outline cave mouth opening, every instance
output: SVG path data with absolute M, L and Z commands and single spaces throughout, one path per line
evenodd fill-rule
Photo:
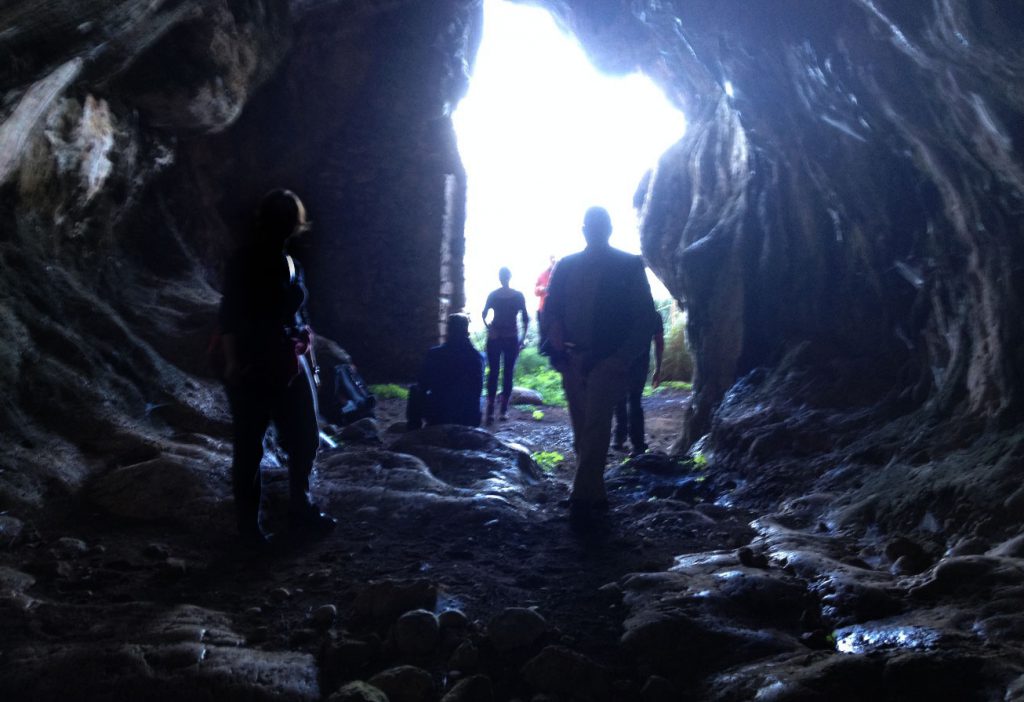
M 560 257 L 583 246 L 580 226 L 584 210 L 594 204 L 608 208 L 614 224 L 612 245 L 639 254 L 640 242 L 633 199 L 640 182 L 662 153 L 685 134 L 686 118 L 648 77 L 638 73 L 622 76 L 605 75 L 592 65 L 579 44 L 561 29 L 545 9 L 500 0 L 485 0 L 483 34 L 469 91 L 452 116 L 467 177 L 465 278 L 466 306 L 476 326 L 488 292 L 498 286 L 497 271 L 507 265 L 513 273 L 512 286 L 525 293 L 530 307 L 534 306 L 533 284 L 552 256 Z M 656 298 L 669 296 L 659 282 L 651 276 Z

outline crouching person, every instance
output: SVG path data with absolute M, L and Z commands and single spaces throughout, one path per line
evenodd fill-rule
M 274 423 L 280 445 L 287 454 L 290 492 L 289 524 L 292 531 L 325 532 L 333 528 L 337 522 L 314 506 L 309 497 L 309 479 L 319 442 L 319 430 L 314 402 L 313 374 L 305 354 L 311 341 L 305 310 L 306 292 L 298 263 L 285 253 L 289 240 L 308 230 L 305 210 L 297 195 L 286 190 L 275 190 L 262 199 L 253 235 L 228 262 L 220 315 L 224 362 L 223 375 L 232 415 L 234 452 L 232 478 L 239 532 L 243 539 L 254 543 L 265 543 L 267 535 L 260 526 L 261 479 L 260 466 L 263 454 L 263 440 L 270 423 Z
M 425 422 L 427 426 L 439 424 L 460 424 L 470 426 L 479 426 L 481 422 L 481 411 L 480 406 L 483 383 L 483 355 L 472 346 L 468 333 L 469 318 L 461 313 L 448 316 L 445 342 L 429 350 L 423 360 L 416 384 L 411 387 L 407 409 L 407 428 L 412 430 L 421 428 Z

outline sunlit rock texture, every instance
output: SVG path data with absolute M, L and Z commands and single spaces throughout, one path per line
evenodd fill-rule
M 710 429 L 712 412 L 735 381 L 756 368 L 775 368 L 793 379 L 779 390 L 798 395 L 794 403 L 854 411 L 868 406 L 879 419 L 915 412 L 918 424 L 951 417 L 974 428 L 1018 415 L 1021 398 L 1021 243 L 1024 179 L 1019 151 L 1024 134 L 1021 39 L 1024 11 L 1019 4 L 994 2 L 883 2 L 749 3 L 728 1 L 651 3 L 588 33 L 616 59 L 621 42 L 636 47 L 634 60 L 662 79 L 687 110 L 691 131 L 662 160 L 650 183 L 644 204 L 643 247 L 649 262 L 690 312 L 689 337 L 697 356 L 697 395 L 685 439 L 688 444 Z

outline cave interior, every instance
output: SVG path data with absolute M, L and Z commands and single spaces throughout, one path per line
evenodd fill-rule
M 558 503 L 572 472 L 541 472 L 511 429 L 391 432 L 382 420 L 320 451 L 314 491 L 341 520 L 336 533 L 314 543 L 286 543 L 258 556 L 238 551 L 232 529 L 230 416 L 206 353 L 222 290 L 223 261 L 241 241 L 260 195 L 284 184 L 302 195 L 316 231 L 300 252 L 323 364 L 352 360 L 370 382 L 407 383 L 450 312 L 463 308 L 467 177 L 450 117 L 469 87 L 483 25 L 482 0 L 60 0 L 7 0 L 0 9 L 0 608 L 0 694 L 4 699 L 515 700 L 1024 700 L 1024 313 L 1024 4 L 999 0 L 536 0 L 608 75 L 643 72 L 686 114 L 688 129 L 637 187 L 642 257 L 685 312 L 695 374 L 692 393 L 663 404 L 671 422 L 663 454 L 635 464 L 610 465 L 608 479 L 618 487 L 607 533 L 573 534 Z M 264 465 L 268 501 L 278 500 L 286 479 L 273 450 Z

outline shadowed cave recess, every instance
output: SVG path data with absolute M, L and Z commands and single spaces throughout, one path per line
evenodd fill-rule
M 688 129 L 636 190 L 644 259 L 688 314 L 688 338 L 697 364 L 694 388 L 671 430 L 671 453 L 708 462 L 697 495 L 678 481 L 669 496 L 702 519 L 741 525 L 719 542 L 659 536 L 667 563 L 600 573 L 623 613 L 615 623 L 632 668 L 617 670 L 595 649 L 579 653 L 556 637 L 544 649 L 508 648 L 508 681 L 483 665 L 496 699 L 949 699 L 1024 699 L 1024 439 L 1022 416 L 1024 253 L 1024 4 L 994 0 L 540 0 L 604 72 L 643 71 L 687 115 Z M 60 568 L 95 551 L 39 563 L 42 554 L 78 548 L 48 526 L 58 517 L 175 533 L 230 530 L 229 420 L 222 390 L 207 368 L 206 348 L 216 315 L 223 264 L 264 191 L 284 185 L 301 194 L 316 228 L 302 252 L 322 358 L 350 357 L 373 382 L 407 381 L 448 313 L 462 308 L 466 175 L 449 116 L 467 89 L 483 24 L 478 1 L 246 0 L 10 0 L 0 12 L 0 604 L 21 634 L 0 634 L 1 689 L 9 700 L 48 683 L 94 656 L 88 626 L 71 632 L 58 656 L 52 622 L 75 578 Z M 248 680 L 244 699 L 321 699 L 358 676 L 332 658 L 346 637 L 276 646 L 254 638 L 242 614 L 197 608 L 162 591 L 160 607 L 145 597 L 95 616 L 125 623 L 150 667 L 119 651 L 121 690 L 186 694 L 197 681 L 229 692 Z M 339 501 L 378 489 L 351 476 L 412 460 L 432 481 L 406 491 L 485 510 L 486 483 L 448 481 L 444 460 L 530 461 L 482 432 L 445 444 L 389 445 L 320 461 L 339 474 Z M 541 487 L 516 483 L 508 498 L 511 524 L 554 507 Z M 410 654 L 434 679 L 422 698 L 380 682 L 392 700 L 439 698 L 458 687 Z M 212 663 L 189 659 L 189 627 L 211 632 Z M 620 507 L 611 514 L 623 524 L 644 523 L 638 508 Z M 482 653 L 503 650 L 492 621 Z M 109 688 L 85 686 L 82 699 L 103 699 Z M 398 639 L 382 632 L 383 661 Z

